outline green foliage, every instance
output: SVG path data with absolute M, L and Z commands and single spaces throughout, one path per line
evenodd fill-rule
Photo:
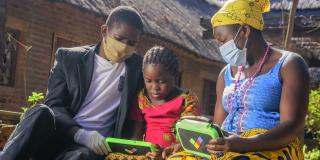
M 24 114 L 29 108 L 27 107 L 21 107 L 21 108 Z
M 30 104 L 29 106 L 21 107 L 21 108 L 24 114 L 29 108 L 30 108 L 36 105 L 36 104 L 41 102 L 44 98 L 44 94 L 40 92 L 32 92 L 32 95 L 28 97 L 28 103 Z
M 313 141 L 318 144 L 319 147 L 320 145 L 320 89 L 316 89 L 318 90 L 312 90 L 309 96 L 309 110 L 308 114 L 306 118 L 306 124 L 307 132 L 312 134 L 314 137 L 313 136 Z M 320 158 L 320 147 L 313 148 L 312 150 L 308 151 L 307 150 L 306 146 L 304 146 L 304 150 L 305 158 L 307 160 L 319 160 Z
M 303 148 L 304 154 L 304 156 L 305 160 L 319 160 L 320 158 L 320 150 L 319 148 L 315 148 L 309 151 L 307 151 L 307 147 L 305 145 Z
M 32 91 L 32 95 L 28 97 L 28 103 L 29 101 L 32 105 L 32 106 L 41 101 L 45 98 L 44 97 L 43 93 L 39 92 L 41 93 L 33 92 Z
M 316 137 L 313 139 L 316 140 L 320 145 L 320 89 L 316 90 L 312 90 L 309 96 L 309 112 L 307 116 L 306 121 L 307 132 L 312 134 Z

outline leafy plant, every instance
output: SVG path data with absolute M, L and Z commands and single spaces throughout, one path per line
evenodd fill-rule
M 307 152 L 307 147 L 305 146 L 303 147 L 304 155 L 305 160 L 319 160 L 320 158 L 320 149 L 318 148 L 313 148 L 312 150 L 308 151 Z
M 24 114 L 28 109 L 29 109 L 34 106 L 38 103 L 40 103 L 44 98 L 44 96 L 42 92 L 32 92 L 32 95 L 28 97 L 28 103 L 30 104 L 29 106 L 21 107 L 21 108 Z
M 308 160 L 319 160 L 320 158 L 320 113 L 320 87 L 319 89 L 313 90 L 311 92 L 309 96 L 309 110 L 308 114 L 306 118 L 306 125 L 307 133 L 311 134 L 312 136 L 312 140 L 316 143 L 318 147 L 316 147 L 309 151 L 307 151 L 307 147 L 305 145 L 304 147 L 305 159 Z
M 24 114 L 29 108 L 30 107 L 21 107 L 21 108 Z
M 32 105 L 33 106 L 44 99 L 44 97 L 43 93 L 39 92 L 41 93 L 33 92 L 32 91 L 32 95 L 28 97 L 28 103 L 29 101 Z
M 316 90 L 312 90 L 309 96 L 309 112 L 306 118 L 306 122 L 307 132 L 312 134 L 313 136 L 314 134 L 314 140 L 316 140 L 320 145 L 320 89 Z

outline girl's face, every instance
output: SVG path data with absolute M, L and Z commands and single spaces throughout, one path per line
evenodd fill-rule
M 148 64 L 144 67 L 143 72 L 144 80 L 146 89 L 149 97 L 152 100 L 164 100 L 169 94 L 173 88 L 174 86 L 174 77 L 167 71 L 161 66 L 163 65 L 156 65 Z

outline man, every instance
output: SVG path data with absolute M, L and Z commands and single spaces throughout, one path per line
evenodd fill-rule
M 4 160 L 16 160 L 33 158 L 37 159 L 90 160 L 103 159 L 108 154 L 104 138 L 109 136 L 116 137 L 124 137 L 128 136 L 128 127 L 125 127 L 128 108 L 132 103 L 134 98 L 138 92 L 143 86 L 141 67 L 142 60 L 140 56 L 133 54 L 134 50 L 143 31 L 143 24 L 140 16 L 137 11 L 129 7 L 120 6 L 114 9 L 110 14 L 105 24 L 101 26 L 102 42 L 94 46 L 90 46 L 71 48 L 61 48 L 57 51 L 55 64 L 51 72 L 48 83 L 48 92 L 45 100 L 45 104 L 31 108 L 26 114 L 9 139 L 0 157 Z

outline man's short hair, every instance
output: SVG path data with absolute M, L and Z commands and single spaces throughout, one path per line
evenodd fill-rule
M 121 6 L 114 8 L 109 15 L 106 21 L 106 24 L 107 26 L 112 28 L 115 23 L 126 23 L 126 24 L 135 28 L 142 32 L 143 32 L 143 24 L 142 19 L 140 15 L 134 8 L 127 6 Z

